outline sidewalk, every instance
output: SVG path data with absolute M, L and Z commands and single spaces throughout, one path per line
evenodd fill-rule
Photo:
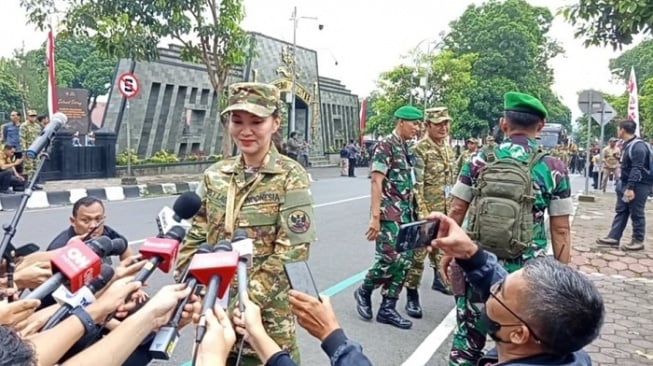
M 617 249 L 600 247 L 594 243 L 597 238 L 607 235 L 614 214 L 615 194 L 594 192 L 597 198 L 596 202 L 579 202 L 572 227 L 572 259 L 570 265 L 588 274 L 602 293 L 606 310 L 606 315 L 601 333 L 598 339 L 584 349 L 591 355 L 594 366 L 649 366 L 653 365 L 653 244 L 653 202 L 648 202 L 646 212 L 647 224 L 646 248 L 641 252 L 624 252 Z M 433 356 L 429 365 L 447 365 L 448 354 L 451 344 L 451 334 Z M 630 222 L 621 242 L 631 241 Z M 488 348 L 493 343 L 488 340 Z

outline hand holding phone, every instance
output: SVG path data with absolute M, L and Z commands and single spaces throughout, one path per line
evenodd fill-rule
M 284 263 L 284 269 L 290 285 L 291 289 L 305 293 L 320 300 L 319 292 L 314 281 L 310 270 L 306 261 L 299 261 L 295 262 Z
M 439 227 L 439 221 L 435 220 L 423 220 L 401 225 L 397 236 L 395 248 L 398 253 L 416 249 L 430 245 L 431 241 L 436 238 Z

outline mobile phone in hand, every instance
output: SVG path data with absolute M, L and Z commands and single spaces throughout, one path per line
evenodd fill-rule
M 316 298 L 321 301 L 320 296 L 307 262 L 305 261 L 299 261 L 295 262 L 289 262 L 284 264 L 284 269 L 290 285 L 291 289 L 305 293 Z
M 400 253 L 416 249 L 430 245 L 431 241 L 436 238 L 439 227 L 439 220 L 422 220 L 414 222 L 403 224 L 400 227 L 395 246 L 396 251 Z

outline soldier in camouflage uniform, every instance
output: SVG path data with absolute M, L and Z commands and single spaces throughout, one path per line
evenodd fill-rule
M 464 163 L 468 161 L 471 156 L 475 153 L 478 147 L 478 140 L 475 138 L 467 138 L 466 141 L 466 150 L 460 154 L 455 164 L 455 172 L 454 176 L 456 179 L 461 170 Z
M 368 272 L 362 284 L 355 292 L 358 313 L 364 319 L 371 320 L 373 316 L 372 312 L 371 297 L 372 291 L 379 286 L 383 286 L 382 292 L 383 300 L 377 316 L 377 321 L 404 329 L 412 328 L 412 322 L 402 317 L 396 310 L 396 303 L 404 283 L 407 271 L 410 266 L 412 258 L 412 251 L 400 253 L 396 251 L 396 238 L 401 224 L 414 221 L 415 216 L 413 190 L 415 157 L 409 149 L 407 142 L 418 133 L 419 123 L 423 117 L 422 111 L 412 106 L 404 106 L 396 110 L 394 115 L 397 120 L 395 129 L 392 134 L 385 138 L 376 145 L 372 159 L 371 215 L 370 222 L 366 235 L 369 240 L 376 240 L 376 261 Z
M 429 213 L 434 211 L 447 212 L 447 207 L 450 202 L 450 192 L 455 180 L 453 173 L 454 165 L 454 152 L 448 143 L 450 117 L 447 108 L 443 107 L 425 109 L 426 119 L 426 135 L 415 145 L 414 150 L 416 158 L 415 171 L 416 180 L 414 190 L 418 219 L 425 219 Z M 422 318 L 422 309 L 419 302 L 418 289 L 420 285 L 424 268 L 424 263 L 427 253 L 426 247 L 414 250 L 412 265 L 408 272 L 406 282 L 407 296 L 406 311 L 409 316 L 416 318 Z M 434 271 L 434 277 L 432 289 L 448 294 L 448 290 L 442 284 L 439 277 L 437 267 L 441 258 L 438 251 L 430 251 L 429 256 L 430 264 Z
M 222 113 L 229 113 L 229 130 L 240 152 L 237 156 L 222 160 L 207 169 L 197 192 L 202 198 L 202 208 L 193 219 L 191 228 L 185 238 L 180 250 L 179 259 L 176 265 L 178 270 L 184 267 L 202 243 L 216 243 L 222 239 L 230 240 L 236 227 L 246 229 L 250 238 L 254 239 L 253 265 L 248 271 L 248 297 L 260 307 L 265 330 L 276 343 L 289 352 L 293 360 L 299 364 L 300 360 L 295 329 L 295 320 L 290 310 L 287 292 L 290 288 L 282 265 L 287 262 L 308 259 L 310 243 L 316 239 L 316 233 L 308 175 L 302 166 L 294 160 L 279 153 L 270 140 L 281 124 L 278 108 L 280 93 L 275 86 L 258 83 L 238 83 L 230 86 L 229 106 Z M 263 365 L 251 348 L 246 347 L 240 365 Z M 233 280 L 230 295 L 232 309 L 237 298 L 237 279 Z M 230 366 L 235 363 L 235 353 L 229 359 Z
M 492 149 L 483 148 L 470 160 L 464 164 L 457 182 L 452 191 L 453 198 L 448 215 L 461 224 L 474 194 L 474 186 L 480 171 L 485 165 L 489 153 L 496 159 L 512 158 L 527 162 L 539 149 L 535 138 L 538 130 L 543 126 L 547 113 L 545 108 L 539 100 L 527 94 L 510 92 L 505 95 L 504 116 L 500 123 L 508 138 Z M 552 244 L 555 257 L 565 264 L 570 260 L 570 239 L 569 216 L 572 212 L 572 203 L 569 179 L 567 169 L 562 161 L 552 156 L 544 156 L 531 170 L 532 179 L 536 188 L 535 200 L 533 204 L 533 242 L 523 255 L 513 260 L 499 260 L 508 273 L 520 269 L 526 261 L 535 257 L 545 255 L 547 246 L 547 236 L 545 230 L 545 210 L 549 213 Z M 450 279 L 456 302 L 457 320 L 450 357 L 449 365 L 474 366 L 481 356 L 486 340 L 485 325 L 481 321 L 481 304 L 477 303 L 471 286 L 465 282 L 461 269 L 448 257 L 444 257 L 440 268 L 449 269 L 451 274 Z
M 42 127 L 36 120 L 37 115 L 36 111 L 30 110 L 27 114 L 28 116 L 26 122 L 20 125 L 20 137 L 21 151 L 26 153 L 28 148 L 40 134 Z M 35 170 L 37 162 L 37 159 L 33 159 L 25 155 L 24 158 L 24 173 L 28 175 L 29 179 L 33 179 L 33 174 Z M 40 185 L 35 185 L 34 189 L 41 189 Z

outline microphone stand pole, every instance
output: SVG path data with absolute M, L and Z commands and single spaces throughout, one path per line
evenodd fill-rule
M 27 203 L 33 192 L 33 187 L 45 164 L 45 163 L 49 158 L 49 152 L 52 139 L 44 150 L 38 157 L 39 161 L 35 171 L 22 195 L 20 203 L 10 223 L 5 223 L 3 226 L 4 233 L 0 245 L 0 252 L 6 261 L 7 288 L 11 288 L 14 286 L 13 281 L 13 276 L 15 269 L 15 254 L 11 242 L 17 231 L 16 229 L 26 207 Z M 11 302 L 13 297 L 9 297 L 7 301 Z M 11 251 L 6 250 L 11 247 Z

